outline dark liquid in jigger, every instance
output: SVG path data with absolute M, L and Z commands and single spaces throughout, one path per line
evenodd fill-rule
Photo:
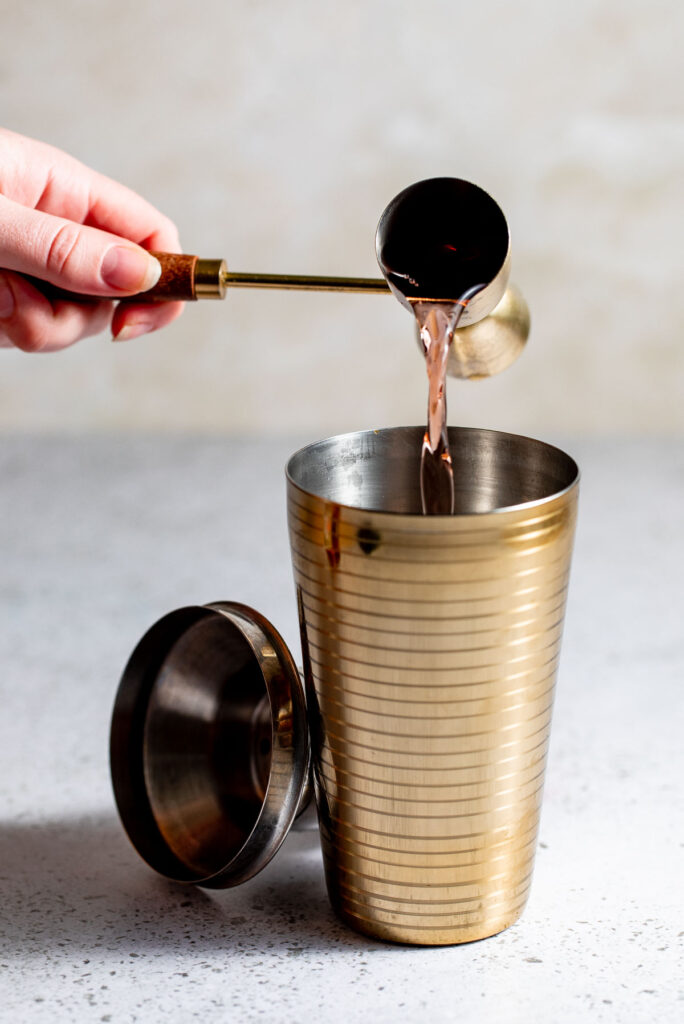
M 469 183 L 453 179 L 434 179 L 410 187 L 394 199 L 383 215 L 384 242 L 377 255 L 391 285 L 411 306 L 417 318 L 426 359 L 429 383 L 428 422 L 422 450 L 420 479 L 423 514 L 452 514 L 454 510 L 453 470 L 448 447 L 445 388 L 447 359 L 454 332 L 470 299 L 498 274 L 506 259 L 508 243 L 508 231 L 503 213 L 487 193 Z
M 502 211 L 487 193 L 471 184 L 457 179 L 441 178 L 413 185 L 400 194 L 389 204 L 382 218 L 383 243 L 378 251 L 379 261 L 390 284 L 410 303 L 426 300 L 454 303 L 474 286 L 494 280 L 506 260 L 508 245 L 508 229 Z

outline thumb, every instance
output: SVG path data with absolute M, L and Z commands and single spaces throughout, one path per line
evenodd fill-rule
M 138 245 L 119 236 L 29 208 L 0 195 L 0 267 L 36 277 L 70 291 L 93 296 L 114 297 L 146 291 L 158 281 L 161 271 L 159 262 Z

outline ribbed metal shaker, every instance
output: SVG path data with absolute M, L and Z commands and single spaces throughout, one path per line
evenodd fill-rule
M 288 472 L 289 529 L 300 616 L 315 785 L 328 888 L 335 909 L 352 927 L 375 937 L 404 943 L 445 944 L 484 938 L 512 925 L 524 908 L 532 876 L 577 505 L 577 466 L 565 453 L 534 440 L 483 430 L 448 430 L 456 484 L 456 515 L 421 516 L 417 484 L 422 428 L 400 429 L 337 437 L 306 448 L 291 460 Z

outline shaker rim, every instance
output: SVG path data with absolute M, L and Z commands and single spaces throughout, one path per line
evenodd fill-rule
M 285 474 L 288 484 L 301 494 L 352 512 L 371 514 L 376 517 L 423 519 L 427 522 L 449 522 L 481 519 L 486 516 L 507 514 L 530 509 L 542 508 L 578 489 L 581 476 L 579 467 L 575 459 L 557 446 L 530 436 L 488 428 L 451 426 L 447 430 L 464 434 L 485 434 L 512 441 L 539 446 L 550 454 L 554 454 L 567 462 L 569 482 L 551 493 L 531 500 L 468 512 L 443 515 L 425 515 L 421 512 L 406 512 L 340 501 L 328 497 L 297 482 L 293 470 L 293 464 L 313 449 L 330 443 L 400 432 L 417 432 L 421 438 L 425 430 L 424 426 L 398 426 L 392 427 L 354 431 L 329 436 L 305 445 L 292 454 L 286 463 Z

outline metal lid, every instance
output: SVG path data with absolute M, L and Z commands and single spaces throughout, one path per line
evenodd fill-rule
M 123 824 L 136 850 L 155 870 L 172 879 L 217 888 L 239 885 L 260 871 L 278 851 L 296 815 L 307 785 L 310 755 L 304 691 L 291 653 L 273 626 L 255 610 L 234 602 L 180 608 L 161 619 L 142 638 L 125 668 L 114 705 L 110 747 L 111 769 L 115 798 Z

